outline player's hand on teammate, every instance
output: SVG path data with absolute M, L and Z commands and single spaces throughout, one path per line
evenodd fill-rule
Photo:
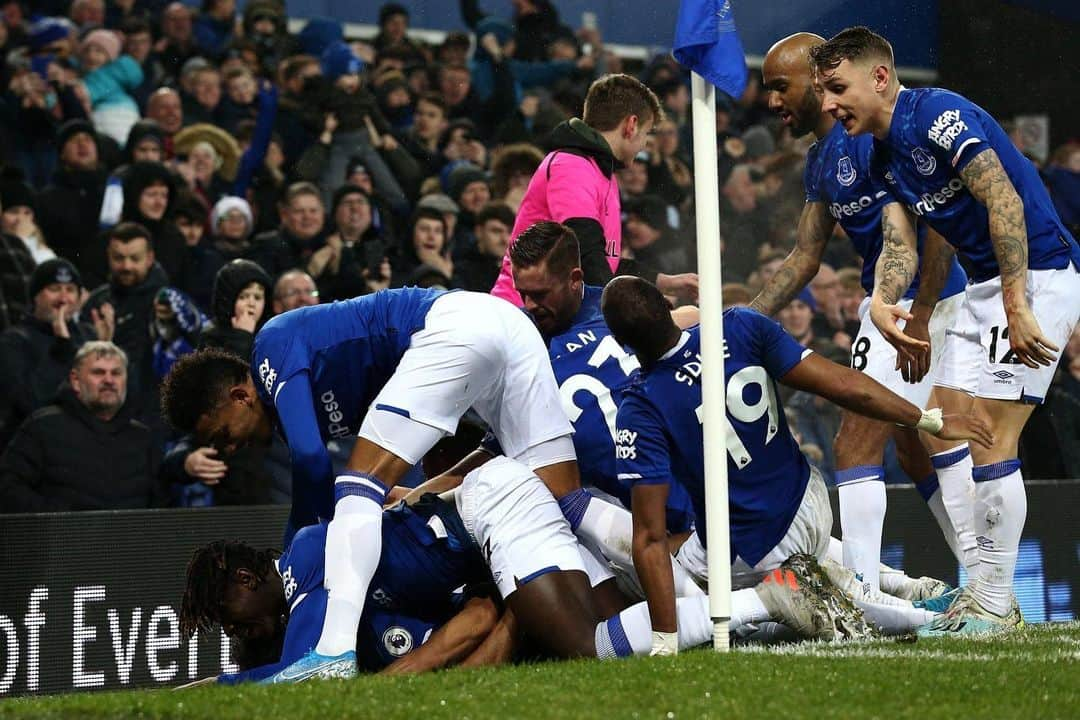
M 986 422 L 980 418 L 969 414 L 952 414 L 942 416 L 942 429 L 936 435 L 939 439 L 960 441 L 967 440 L 973 440 L 987 448 L 993 447 L 994 436 Z
M 914 350 L 910 356 L 897 352 L 896 369 L 900 371 L 905 382 L 912 383 L 919 383 L 930 370 L 931 352 L 931 345 L 929 327 L 929 316 L 922 313 L 911 313 L 902 332 L 904 336 L 921 343 L 925 343 L 925 350 L 919 351 Z
M 698 275 L 694 273 L 686 273 L 671 275 L 660 273 L 656 279 L 656 286 L 665 295 L 672 295 L 684 302 L 697 303 L 698 299 L 699 286 Z
M 898 325 L 899 320 L 912 321 L 913 315 L 899 305 L 888 305 L 875 298 L 871 301 L 869 310 L 872 321 L 884 337 L 898 352 L 897 367 L 902 370 L 905 364 L 909 364 L 909 369 L 920 367 L 922 362 L 929 363 L 930 344 L 928 340 L 922 340 L 908 335 Z
M 1026 304 L 1023 308 L 1006 312 L 1008 324 L 1009 340 L 1010 346 L 1018 359 L 1025 365 L 1032 368 L 1051 365 L 1056 359 L 1055 353 L 1060 349 L 1046 338 L 1041 329 L 1030 308 Z
M 200 447 L 191 452 L 184 461 L 184 471 L 190 477 L 210 486 L 219 484 L 226 474 L 228 469 L 227 463 L 217 459 L 218 451 L 212 447 Z

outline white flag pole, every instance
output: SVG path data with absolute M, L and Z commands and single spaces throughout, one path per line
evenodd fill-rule
M 728 652 L 731 593 L 729 515 L 728 506 L 726 393 L 724 379 L 724 347 L 722 323 L 721 270 L 717 144 L 715 120 L 715 87 L 696 73 L 691 73 L 694 170 L 702 355 L 702 413 L 699 417 L 703 423 L 706 514 L 707 520 L 707 558 L 710 614 L 713 622 L 713 646 L 717 652 Z

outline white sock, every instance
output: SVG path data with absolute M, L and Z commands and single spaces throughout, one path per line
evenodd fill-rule
M 975 487 L 972 478 L 973 464 L 967 444 L 930 456 L 938 478 L 942 503 L 952 523 L 957 539 L 957 549 L 961 564 L 966 568 L 970 576 L 974 576 L 979 562 L 978 548 L 975 537 L 974 510 Z
M 647 602 L 640 602 L 596 626 L 595 633 L 597 656 L 601 658 L 624 657 L 632 655 L 648 655 L 652 646 L 652 629 Z M 710 642 L 713 635 L 713 626 L 709 611 L 707 596 L 677 598 L 677 620 L 680 651 Z M 768 620 L 768 614 L 753 588 L 733 592 L 731 598 L 731 610 L 732 616 L 729 629 L 750 623 Z
M 951 519 L 944 505 L 936 473 L 932 473 L 923 482 L 916 484 L 916 488 L 923 498 L 942 531 L 944 537 L 950 549 L 959 562 L 963 565 L 964 557 L 959 545 L 959 541 Z
M 865 465 L 837 471 L 836 482 L 838 487 L 843 546 L 844 565 L 854 571 L 872 589 L 877 590 L 879 586 L 879 567 L 881 551 L 881 541 L 886 505 L 883 467 Z
M 979 556 L 977 582 L 972 584 L 972 591 L 983 608 L 1000 616 L 1008 615 L 1012 600 L 1013 579 L 1021 536 L 1027 513 L 1026 494 L 1018 458 L 992 464 L 977 466 L 973 469 L 976 496 L 974 517 Z
M 633 521 L 631 512 L 622 507 L 595 497 L 586 498 L 585 507 L 573 518 L 574 513 L 566 513 L 565 502 L 559 501 L 576 534 L 587 542 L 599 548 L 605 556 L 624 573 L 636 575 L 633 568 L 632 550 L 633 532 Z M 703 592 L 686 570 L 672 558 L 676 597 L 700 596 Z
M 386 488 L 372 476 L 359 473 L 339 475 L 335 483 L 335 515 L 328 525 L 327 534 L 324 585 L 328 591 L 327 608 L 321 635 L 315 649 L 321 655 L 336 656 L 356 648 L 356 635 L 369 585 L 378 565 L 381 553 L 381 539 L 382 505 L 385 500 Z
M 916 608 L 909 601 L 894 597 L 879 590 L 865 589 L 865 583 L 858 582 L 853 571 L 827 559 L 821 563 L 833 583 L 861 609 L 869 620 L 879 627 L 885 635 L 901 635 L 911 632 L 920 626 L 931 621 L 936 617 L 936 613 Z M 882 582 L 892 573 L 882 573 Z
M 905 594 L 905 588 L 916 581 L 907 576 L 902 570 L 893 568 L 883 563 L 879 563 L 879 585 L 878 592 L 892 596 L 897 596 Z M 843 543 L 838 539 L 832 536 L 826 552 L 826 559 L 840 566 L 844 566 Z

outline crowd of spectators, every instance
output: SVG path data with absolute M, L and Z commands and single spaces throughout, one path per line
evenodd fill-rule
M 550 0 L 488 1 L 489 14 L 474 0 L 460 0 L 462 30 L 429 45 L 410 35 L 408 9 L 394 2 L 381 6 L 377 36 L 348 40 L 339 21 L 316 17 L 292 34 L 282 0 L 250 0 L 239 13 L 234 0 L 203 0 L 200 9 L 164 0 L 3 0 L 0 4 L 0 211 L 0 508 L 0 512 L 287 501 L 289 482 L 284 446 L 250 449 L 229 458 L 170 434 L 159 418 L 157 384 L 179 356 L 203 346 L 219 346 L 248 356 L 254 334 L 271 316 L 291 309 L 407 285 L 489 291 L 495 281 L 525 188 L 548 148 L 548 135 L 563 121 L 580 115 L 589 84 L 604 73 L 631 72 L 654 90 L 666 112 L 644 151 L 617 173 L 622 198 L 624 254 L 666 273 L 693 272 L 696 260 L 687 74 L 666 54 L 634 65 L 608 50 L 598 29 L 568 27 Z M 759 76 L 752 72 L 743 97 L 720 99 L 716 113 L 721 217 L 721 243 L 727 304 L 748 303 L 791 249 L 803 199 L 801 175 L 808 139 L 794 139 L 769 110 Z M 794 337 L 838 362 L 847 363 L 862 299 L 857 258 L 839 233 L 817 278 L 777 318 Z M 1029 475 L 1080 475 L 1080 336 L 1065 351 L 1059 378 L 1028 433 Z M 796 395 L 785 403 L 808 454 L 829 475 L 838 411 L 819 399 Z M 1065 223 L 1080 226 L 1080 143 L 1069 143 L 1039 165 Z

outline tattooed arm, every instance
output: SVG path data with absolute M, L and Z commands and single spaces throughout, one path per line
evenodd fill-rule
M 899 356 L 898 361 L 902 368 L 904 362 L 915 369 L 928 361 L 929 343 L 906 335 L 897 325 L 898 319 L 911 320 L 912 315 L 897 304 L 911 284 L 918 262 L 917 239 L 913 222 L 906 209 L 899 202 L 890 202 L 882 209 L 882 249 L 875 267 L 875 286 L 869 309 L 871 319 L 886 340 L 896 348 Z
M 954 248 L 939 234 L 927 225 L 927 231 L 921 254 L 919 267 L 920 285 L 911 307 L 911 319 L 905 324 L 904 333 L 914 339 L 930 343 L 929 322 L 947 280 L 955 252 Z M 915 383 L 920 381 L 930 369 L 930 352 L 925 352 L 917 362 L 911 362 L 898 353 L 896 364 L 905 381 Z
M 804 206 L 798 225 L 796 245 L 773 277 L 752 302 L 750 307 L 768 316 L 773 315 L 788 305 L 791 301 L 812 279 L 818 271 L 825 248 L 835 226 L 835 221 L 830 215 L 824 202 L 808 202 Z
M 988 148 L 979 153 L 961 170 L 960 174 L 972 196 L 987 208 L 991 240 L 999 268 L 1003 302 L 1008 324 L 1010 345 L 1018 358 L 1027 366 L 1049 365 L 1054 359 L 1053 351 L 1059 350 L 1043 334 L 1030 308 L 1027 298 L 1028 244 L 1023 203 L 994 150 Z

